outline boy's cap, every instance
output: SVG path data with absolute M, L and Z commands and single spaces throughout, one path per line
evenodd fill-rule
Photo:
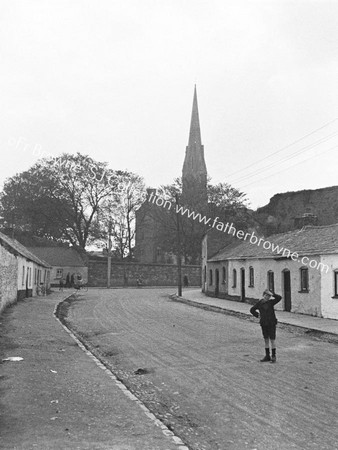
M 267 289 L 265 291 L 264 289 L 263 295 L 268 294 L 270 297 L 272 295 L 270 291 Z

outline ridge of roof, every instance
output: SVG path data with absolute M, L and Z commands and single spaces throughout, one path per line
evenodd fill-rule
M 310 225 L 298 230 L 292 230 L 285 233 L 275 234 L 262 239 L 269 241 L 271 245 L 275 244 L 275 248 L 277 252 L 270 249 L 263 248 L 250 241 L 243 241 L 237 246 L 232 249 L 226 247 L 220 250 L 207 261 L 220 261 L 224 259 L 245 258 L 266 258 L 282 256 L 282 252 L 286 250 L 290 251 L 290 253 L 307 254 L 335 253 L 338 252 L 338 223 L 334 224 L 317 226 Z
M 3 233 L 1 231 L 0 234 L 0 241 L 4 242 L 4 243 L 17 253 L 29 260 L 34 262 L 44 267 L 49 268 L 51 267 L 46 261 L 36 255 L 18 241 L 13 238 L 11 238 Z
M 86 265 L 82 257 L 77 250 L 71 247 L 68 248 L 64 247 L 29 247 L 30 251 L 37 254 L 40 257 L 46 260 L 52 266 L 68 266 L 81 267 Z

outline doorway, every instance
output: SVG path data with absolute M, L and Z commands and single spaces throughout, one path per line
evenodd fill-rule
M 30 268 L 27 267 L 26 279 L 25 288 L 25 297 L 28 298 L 29 296 L 29 272 Z
M 284 300 L 284 310 L 288 312 L 292 311 L 291 310 L 291 282 L 290 271 L 286 269 L 286 270 L 283 271 L 283 280 Z
M 243 268 L 241 268 L 241 301 L 245 302 L 245 269 Z
M 215 296 L 217 297 L 219 294 L 219 271 L 217 268 L 215 271 Z

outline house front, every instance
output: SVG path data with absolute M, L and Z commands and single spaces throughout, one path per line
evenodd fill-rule
M 71 279 L 75 282 L 88 283 L 88 267 L 86 262 L 79 252 L 73 248 L 63 247 L 29 247 L 29 250 L 47 262 L 51 267 L 51 271 L 50 282 L 52 287 L 60 286 L 60 280 L 62 280 L 65 285 L 68 279 L 71 284 Z
M 25 247 L 17 241 L 0 232 L 0 311 L 10 304 L 27 297 L 32 297 L 47 292 L 50 287 L 50 266 L 45 262 L 32 253 Z
M 207 260 L 205 267 L 206 281 L 205 292 L 209 295 L 253 303 L 262 297 L 263 291 L 267 288 L 282 295 L 282 301 L 275 308 L 292 312 L 334 319 L 338 319 L 338 224 L 320 227 L 312 226 L 282 234 L 274 235 L 260 241 L 260 245 L 249 241 L 242 242 L 238 245 L 226 247 Z

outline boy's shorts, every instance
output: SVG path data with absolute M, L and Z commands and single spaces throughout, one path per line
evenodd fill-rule
M 274 325 L 263 326 L 262 324 L 261 326 L 264 339 L 271 338 L 269 339 L 275 340 L 276 338 L 276 325 L 272 324 Z

